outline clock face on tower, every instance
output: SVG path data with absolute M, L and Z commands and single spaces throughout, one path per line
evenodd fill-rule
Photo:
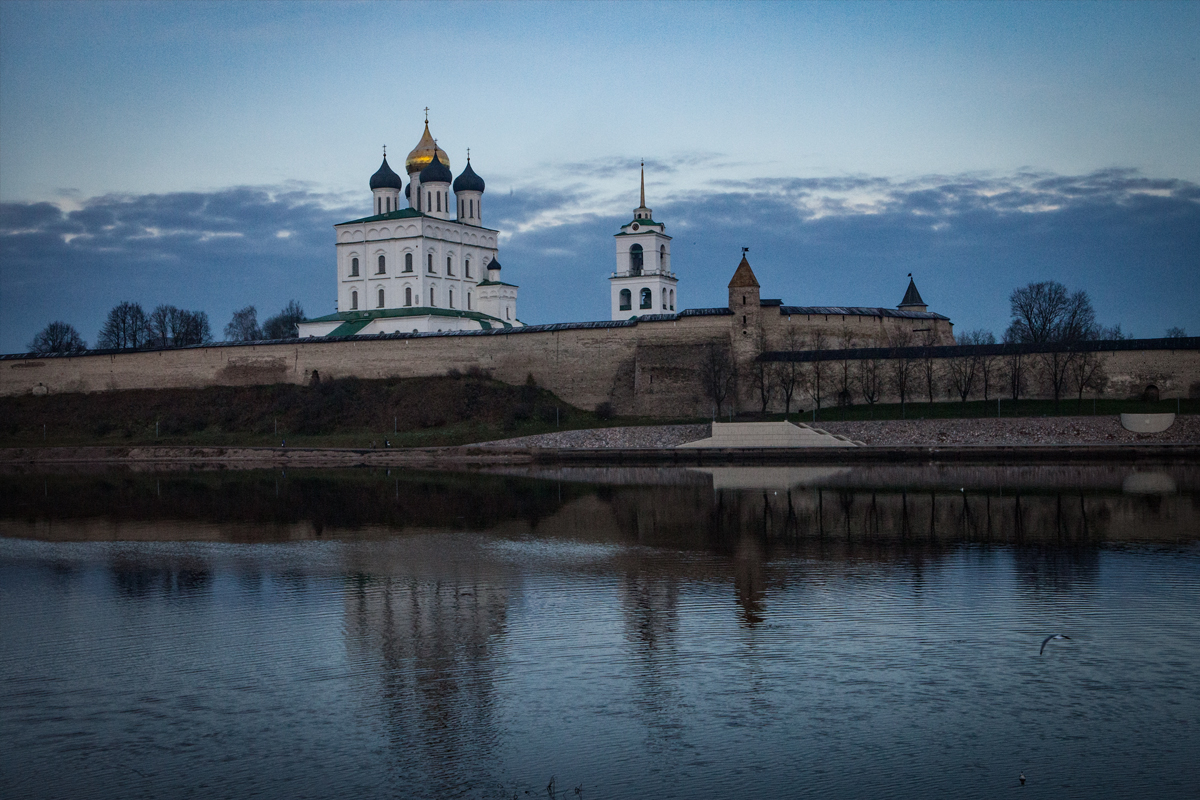
M 636 231 L 639 230 L 640 226 L 637 222 L 632 225 L 632 230 Z

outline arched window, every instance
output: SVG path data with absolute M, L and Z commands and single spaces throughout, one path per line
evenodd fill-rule
M 358 295 L 357 291 L 351 291 L 351 310 L 358 310 Z
M 430 305 L 431 307 L 435 306 L 435 288 L 430 286 Z
M 670 297 L 670 310 L 673 311 L 675 310 L 675 290 L 671 289 L 669 297 Z
M 384 289 L 378 289 L 378 308 L 383 308 L 385 304 L 385 294 Z
M 506 319 L 512 320 L 511 319 L 511 307 L 506 307 Z
M 665 310 L 667 309 L 667 289 L 663 288 L 661 291 L 662 296 L 661 301 L 662 309 Z
M 659 263 L 661 269 L 665 266 L 665 245 L 661 245 L 659 253 Z
M 383 202 L 381 197 L 377 197 L 376 200 L 377 209 L 376 212 L 378 214 L 382 213 L 382 202 Z
M 620 310 L 631 310 L 632 306 L 631 293 L 629 289 L 621 289 L 619 296 L 619 306 Z
M 630 249 L 630 273 L 636 275 L 640 275 L 643 267 L 643 247 L 639 244 L 634 244 Z
M 648 288 L 643 288 L 640 293 L 640 309 L 652 309 L 652 291 Z
M 450 308 L 454 308 L 454 303 L 453 290 L 452 288 L 448 290 L 448 305 Z
M 464 265 L 465 277 L 471 278 L 470 262 L 469 258 L 465 260 Z
M 350 277 L 357 277 L 359 274 L 359 259 L 355 257 L 351 259 L 351 264 Z
M 449 256 L 447 256 L 446 261 L 446 274 L 453 276 L 452 265 L 452 258 Z
M 467 310 L 472 310 L 472 293 L 468 291 L 467 294 Z
M 405 265 L 404 272 L 413 272 L 413 260 L 412 253 L 405 253 Z
M 412 306 L 412 287 L 405 287 L 405 306 Z
M 474 204 L 473 198 L 469 202 L 469 215 L 472 219 L 475 217 Z
M 431 252 L 427 257 L 427 269 L 430 274 L 434 273 L 433 259 L 433 255 Z
M 378 258 L 378 265 L 377 274 L 384 274 L 386 270 L 385 265 L 385 256 L 381 255 Z
M 442 209 L 441 200 L 442 196 L 440 192 L 435 193 L 436 197 L 436 210 L 440 213 Z

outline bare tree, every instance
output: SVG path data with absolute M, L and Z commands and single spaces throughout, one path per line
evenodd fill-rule
M 149 346 L 166 348 L 175 345 L 175 331 L 177 327 L 180 310 L 172 305 L 159 304 L 147 317 L 147 342 Z
M 935 391 L 938 383 L 940 370 L 937 360 L 929 350 L 937 344 L 936 336 L 932 330 L 922 331 L 921 346 L 925 349 L 919 361 L 919 374 L 924 384 L 930 405 L 934 402 Z
M 257 310 L 252 304 L 234 312 L 231 322 L 224 329 L 225 339 L 231 341 L 251 341 L 260 340 L 264 337 L 257 321 Z
M 147 345 L 158 347 L 179 347 L 206 343 L 211 341 L 211 330 L 207 315 L 204 311 L 189 311 L 170 305 L 158 305 L 148 316 L 148 329 Z
M 303 321 L 305 317 L 303 309 L 297 301 L 291 300 L 280 313 L 267 319 L 263 324 L 262 329 L 266 339 L 277 339 L 296 338 L 298 334 L 297 324 Z
M 764 329 L 760 326 L 755 333 L 754 344 L 755 357 L 749 364 L 751 386 L 757 391 L 761 406 L 761 413 L 765 414 L 777 386 L 776 381 L 776 375 L 777 371 L 772 363 L 764 361 L 762 357 L 770 348 Z
M 1070 368 L 1070 381 L 1077 394 L 1078 407 L 1082 409 L 1082 397 L 1085 390 L 1094 390 L 1097 394 L 1102 393 L 1108 382 L 1108 378 L 1103 359 L 1099 353 L 1095 352 L 1078 353 L 1077 358 L 1072 361 Z
M 843 356 L 837 363 L 835 376 L 839 407 L 848 407 L 852 405 L 854 384 L 853 363 L 849 357 L 849 352 L 855 345 L 853 334 L 845 325 L 839 332 L 836 341 L 838 349 L 842 352 Z
M 1167 328 L 1166 334 L 1166 338 L 1177 339 L 1182 338 L 1186 338 L 1187 334 L 1185 328 L 1177 326 Z
M 66 322 L 56 321 L 50 323 L 34 337 L 28 346 L 30 352 L 46 354 L 51 353 L 67 353 L 83 351 L 87 349 L 86 343 L 75 328 Z
M 875 358 L 865 358 L 858 361 L 858 370 L 857 381 L 863 398 L 869 405 L 873 405 L 880 397 L 884 382 L 884 373 L 881 359 Z
M 1045 343 L 1073 343 L 1095 338 L 1102 330 L 1096 323 L 1094 311 L 1087 293 L 1081 290 L 1070 294 L 1062 283 L 1050 281 L 1030 284 L 1013 292 L 1010 296 L 1012 319 L 1006 337 L 1018 342 Z M 1037 360 L 1043 379 L 1050 389 L 1057 407 L 1070 375 L 1073 361 L 1080 356 L 1076 351 L 1055 348 L 1037 354 Z M 1109 335 L 1121 335 L 1118 327 L 1109 331 Z
M 172 337 L 176 346 L 183 346 L 205 344 L 212 342 L 211 328 L 206 312 L 180 310 L 175 319 L 175 325 L 172 331 Z
M 1094 311 L 1087 293 L 1081 290 L 1071 294 L 1063 284 L 1053 281 L 1032 283 L 1013 291 L 1009 298 L 1012 318 L 1009 329 L 1014 341 L 1040 343 L 1083 341 L 1093 335 L 1097 328 Z
M 967 354 L 948 359 L 946 366 L 947 375 L 950 386 L 964 403 L 975 387 L 983 370 L 982 357 L 976 349 Z M 971 347 L 985 343 L 985 339 L 992 338 L 990 332 L 978 330 L 963 333 L 957 336 L 957 345 Z
M 999 357 L 995 355 L 979 352 L 976 356 L 977 362 L 977 372 L 978 380 L 982 384 L 983 398 L 986 402 L 989 398 L 989 389 L 996 378 L 999 368 Z M 972 345 L 983 346 L 996 344 L 995 337 L 991 331 L 980 329 L 968 333 Z
M 888 384 L 890 388 L 900 399 L 902 408 L 902 417 L 909 390 L 913 369 L 913 364 L 911 358 L 902 354 L 898 354 L 888 360 Z M 893 332 L 889 337 L 888 343 L 891 348 L 907 348 L 912 346 L 913 342 L 912 331 L 904 329 Z
M 1017 401 L 1025 391 L 1028 367 L 1024 354 L 1015 348 L 1013 351 L 1004 356 L 1004 370 L 1009 393 L 1013 401 Z M 1014 333 L 1010 330 L 1005 332 L 1004 339 L 1006 344 L 1018 344 L 1012 337 Z
M 111 309 L 97 337 L 97 347 L 104 349 L 132 349 L 145 346 L 148 332 L 147 317 L 140 304 L 125 301 Z
M 775 383 L 783 397 L 785 408 L 785 419 L 790 413 L 790 409 L 796 390 L 802 383 L 803 374 L 801 364 L 794 360 L 774 362 Z M 784 333 L 783 347 L 786 352 L 793 353 L 801 349 L 801 342 L 799 333 L 794 326 L 789 326 Z
M 706 396 L 714 402 L 714 416 L 719 415 L 721 407 L 736 385 L 736 367 L 728 344 L 708 343 L 700 370 L 700 377 Z
M 814 401 L 815 407 L 815 418 L 819 418 L 823 391 L 823 384 L 826 380 L 829 369 L 828 362 L 818 360 L 810 361 L 804 375 L 806 391 Z M 827 349 L 828 341 L 824 333 L 817 331 L 812 331 L 808 337 L 808 350 L 819 351 Z

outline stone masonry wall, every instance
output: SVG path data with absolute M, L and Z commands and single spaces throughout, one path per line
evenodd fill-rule
M 747 344 L 756 331 L 743 331 L 741 314 L 715 313 L 592 327 L 560 326 L 516 332 L 433 334 L 338 340 L 294 341 L 61 357 L 0 357 L 0 395 L 7 395 L 276 383 L 307 384 L 316 370 L 324 380 L 352 376 L 367 379 L 430 376 L 478 368 L 490 371 L 498 380 L 518 384 L 532 374 L 538 383 L 578 407 L 590 409 L 609 401 L 617 413 L 657 417 L 707 415 L 713 408 L 700 383 L 701 368 L 711 342 L 736 352 L 744 373 L 736 396 L 739 410 L 757 410 L 758 403 L 746 377 L 755 349 Z M 1200 350 L 1124 350 L 1101 353 L 1109 379 L 1103 397 L 1137 397 L 1149 383 L 1157 386 L 1162 398 L 1200 396 Z M 788 319 L 769 306 L 758 315 L 767 339 L 778 348 L 790 324 L 806 337 L 817 325 L 831 339 L 844 329 L 856 332 L 854 346 L 868 345 L 887 336 L 889 330 L 916 322 L 886 317 L 848 317 L 847 321 Z M 940 343 L 948 343 L 951 328 L 948 322 L 939 322 L 935 333 Z M 799 390 L 792 407 L 808 408 L 812 402 Z M 1045 396 L 1045 389 L 1032 381 L 1026 396 Z M 885 391 L 880 402 L 897 400 Z M 822 405 L 831 405 L 832 393 L 827 393 Z

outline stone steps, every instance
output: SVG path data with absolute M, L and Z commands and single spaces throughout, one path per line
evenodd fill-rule
M 795 448 L 824 447 L 857 447 L 865 444 L 802 423 L 798 425 L 789 422 L 727 423 L 713 422 L 711 438 L 678 445 L 679 448 Z

